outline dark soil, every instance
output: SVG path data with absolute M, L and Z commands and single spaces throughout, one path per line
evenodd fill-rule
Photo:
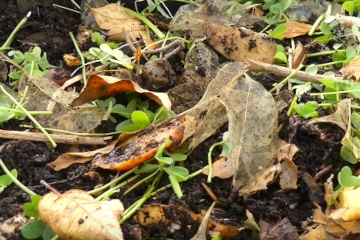
M 321 125 L 317 128 L 310 126 L 299 120 L 291 121 L 286 117 L 281 117 L 284 128 L 281 133 L 281 138 L 286 141 L 291 141 L 301 150 L 296 154 L 295 162 L 299 169 L 298 190 L 282 191 L 277 181 L 270 184 L 268 190 L 259 192 L 246 199 L 239 197 L 234 197 L 230 203 L 228 198 L 232 193 L 232 180 L 214 179 L 212 183 L 208 185 L 223 204 L 218 205 L 214 219 L 220 222 L 241 227 L 246 219 L 245 210 L 248 209 L 254 216 L 256 221 L 262 220 L 271 224 L 275 224 L 285 217 L 302 233 L 301 224 L 312 217 L 312 200 L 324 206 L 323 197 L 323 184 L 330 175 L 338 173 L 344 162 L 340 157 L 341 140 L 344 134 L 342 130 L 332 125 Z M 76 164 L 63 171 L 55 172 L 45 165 L 69 150 L 69 146 L 61 145 L 54 149 L 44 143 L 1 139 L 0 135 L 0 157 L 9 169 L 17 169 L 19 181 L 41 196 L 49 191 L 38 182 L 44 180 L 61 192 L 72 189 L 92 190 L 98 182 L 81 176 L 90 168 L 88 164 Z M 31 41 L 37 43 L 43 51 L 47 52 L 50 63 L 58 65 L 64 53 L 71 53 L 75 52 L 69 36 L 69 32 L 76 34 L 80 16 L 74 13 L 49 6 L 40 6 L 36 8 L 28 22 L 16 36 L 15 40 L 11 46 L 16 49 L 26 50 L 29 45 L 23 45 L 21 41 Z M 201 185 L 206 182 L 206 176 L 202 175 L 181 184 L 184 194 L 184 198 L 179 200 L 171 189 L 161 192 L 145 204 L 155 203 L 170 204 L 183 206 L 197 213 L 207 209 L 213 201 Z M 0 223 L 22 211 L 21 205 L 29 200 L 29 196 L 11 184 L 0 196 Z M 23 18 L 24 14 L 18 13 L 15 0 L 0 1 L 0 45 L 4 42 L 19 21 Z M 221 140 L 221 134 L 217 134 L 200 145 L 191 155 L 185 163 L 191 174 L 206 165 L 209 147 L 215 142 Z M 165 229 L 160 226 L 146 229 L 147 235 L 156 238 L 190 239 L 197 230 L 197 226 L 190 230 L 184 229 L 171 234 Z M 148 186 L 141 186 L 121 200 L 126 208 L 140 198 Z M 130 220 L 121 226 L 126 239 L 134 239 L 133 230 L 136 224 L 134 220 Z M 307 176 L 314 177 L 317 173 L 330 164 L 334 167 L 315 182 L 308 181 Z M 234 239 L 251 240 L 251 230 L 244 230 Z M 11 121 L 1 127 L 7 130 L 18 129 L 19 121 Z M 67 0 L 56 0 L 55 3 L 72 8 L 71 2 Z M 276 78 L 269 78 L 263 81 L 267 88 L 271 87 Z M 110 180 L 114 173 L 103 172 L 106 181 Z M 163 184 L 167 184 L 165 177 Z M 0 175 L 4 173 L 0 169 Z

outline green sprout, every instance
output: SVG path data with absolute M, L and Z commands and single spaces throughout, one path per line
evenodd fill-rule
M 98 100 L 97 103 L 99 107 L 104 108 L 108 108 L 111 103 L 112 108 L 111 113 L 119 115 L 127 119 L 117 124 L 116 129 L 117 132 L 134 132 L 139 131 L 147 127 L 151 124 L 158 124 L 174 116 L 175 114 L 172 110 L 167 110 L 163 107 L 158 108 L 155 113 L 148 109 L 149 107 L 149 100 L 142 101 L 134 94 L 126 94 L 128 102 L 127 106 L 120 104 L 115 104 L 116 100 L 113 96 L 105 100 Z M 116 118 L 110 115 L 109 119 L 111 122 L 116 123 Z
M 0 195 L 4 190 L 4 189 L 12 183 L 13 183 L 13 180 L 6 174 L 0 176 Z M 16 169 L 14 169 L 10 171 L 14 178 L 18 178 L 17 177 L 18 174 Z
M 352 171 L 349 166 L 344 166 L 338 174 L 337 178 L 339 185 L 337 188 L 337 190 L 335 192 L 335 198 L 337 198 L 337 197 L 343 188 L 348 187 L 356 187 L 360 186 L 360 178 L 356 178 L 358 177 L 352 175 Z
M 26 72 L 35 76 L 43 77 L 52 66 L 47 60 L 47 56 L 45 52 L 42 54 L 40 47 L 34 47 L 27 52 L 23 53 L 17 50 L 13 50 L 8 52 L 8 56 L 12 58 L 12 60 L 21 66 L 23 68 L 20 70 L 11 72 L 8 76 L 15 81 L 10 83 L 11 86 L 17 85 L 20 79 L 24 72 Z

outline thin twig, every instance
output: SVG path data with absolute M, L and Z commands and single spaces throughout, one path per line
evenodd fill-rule
M 93 145 L 104 145 L 108 144 L 107 140 L 109 140 L 113 138 L 111 136 L 105 137 L 88 137 L 71 135 L 59 134 L 49 134 L 49 135 L 53 140 L 55 144 L 55 142 L 65 144 L 70 144 Z M 12 131 L 2 130 L 0 128 L 0 134 L 1 138 L 8 139 L 15 139 L 32 141 L 43 142 L 49 142 L 48 138 L 44 136 L 44 134 L 37 132 Z
M 295 69 L 290 69 L 285 67 L 269 64 L 249 59 L 249 63 L 250 62 L 259 66 L 263 68 L 260 70 L 265 70 L 272 73 L 282 76 L 287 76 L 291 74 L 294 70 Z M 318 74 L 312 74 L 302 71 L 298 71 L 293 77 L 299 80 L 315 83 L 320 83 L 319 80 L 321 79 L 340 80 L 343 78 L 339 77 L 326 76 Z

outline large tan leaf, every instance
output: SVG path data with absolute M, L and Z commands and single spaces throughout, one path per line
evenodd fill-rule
M 359 81 L 360 77 L 360 55 L 357 55 L 357 56 L 346 64 L 340 71 L 342 74 L 344 78 L 353 78 L 357 81 Z
M 125 30 L 126 34 L 131 37 L 132 42 L 140 35 L 144 40 L 147 45 L 153 42 L 152 40 L 147 37 L 148 36 L 144 25 L 136 18 L 126 13 L 124 7 L 117 4 L 108 4 L 107 6 L 99 8 L 91 8 L 91 10 L 94 15 L 96 22 L 101 29 L 109 30 L 109 38 L 115 40 L 124 41 L 123 30 Z
M 238 29 L 238 28 L 221 24 L 204 22 L 203 30 L 210 45 L 218 52 L 226 58 L 233 61 L 237 61 L 242 62 L 249 63 L 248 59 L 259 61 L 266 63 L 273 63 L 276 52 L 276 44 L 265 38 L 261 34 L 254 32 L 250 29 L 242 28 Z M 249 70 L 261 70 L 260 67 L 250 62 Z
M 235 173 L 233 181 L 234 187 L 239 187 L 247 184 L 259 174 L 272 165 L 274 156 L 278 147 L 279 142 L 276 131 L 278 126 L 277 110 L 275 101 L 270 93 L 258 82 L 252 80 L 247 74 L 246 76 L 231 82 L 232 86 L 228 86 L 221 95 L 220 99 L 226 108 L 229 124 L 229 137 L 232 148 L 231 157 L 234 161 Z M 231 63 L 232 69 L 237 69 L 240 63 Z
M 123 206 L 119 200 L 103 201 L 97 201 L 83 190 L 74 189 L 68 191 L 63 194 L 55 193 L 49 193 L 44 196 L 43 197 L 39 204 L 39 211 L 41 220 L 47 223 L 53 231 L 56 234 L 63 239 L 81 240 L 85 239 L 89 240 L 98 239 L 116 240 L 123 239 L 122 231 L 119 225 L 118 220 L 124 210 Z

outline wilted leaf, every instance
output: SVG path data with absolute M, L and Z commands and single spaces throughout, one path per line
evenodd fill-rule
M 54 233 L 63 239 L 90 239 L 117 239 L 115 240 L 123 239 L 122 232 L 120 227 L 118 221 L 124 209 L 123 206 L 119 200 L 103 201 L 97 201 L 91 196 L 84 191 L 75 189 L 67 191 L 63 194 L 56 193 L 49 193 L 44 196 L 43 197 L 39 204 L 39 208 L 40 218 L 50 226 Z
M 206 22 L 203 27 L 203 30 L 210 45 L 218 52 L 226 58 L 230 60 L 235 61 L 249 63 L 249 59 L 260 61 L 264 63 L 273 63 L 276 52 L 276 45 L 268 39 L 264 38 L 261 34 L 257 33 L 245 28 L 238 28 L 214 23 L 210 23 Z M 249 70 L 261 70 L 260 67 L 250 62 Z
M 124 41 L 124 37 L 122 31 L 125 30 L 127 35 L 130 37 L 131 41 L 135 41 L 135 40 L 139 35 L 144 39 L 146 46 L 154 42 L 150 39 L 149 39 L 144 25 L 136 18 L 126 13 L 123 6 L 114 3 L 100 8 L 91 8 L 91 10 L 94 15 L 96 22 L 101 29 L 109 30 L 109 38 L 113 40 Z
M 287 26 L 287 30 L 283 34 L 284 38 L 293 38 L 307 34 L 310 30 L 312 26 L 313 25 L 298 22 L 294 21 L 286 21 L 285 25 Z
M 108 153 L 114 148 L 117 141 L 113 141 L 113 142 L 105 147 L 92 151 L 82 152 L 71 152 L 60 155 L 56 160 L 46 165 L 50 167 L 56 171 L 59 171 L 68 167 L 73 164 L 80 163 L 85 163 L 91 160 L 95 155 L 100 153 L 103 154 Z
M 232 147 L 232 151 L 230 155 L 234 162 L 235 172 L 233 183 L 234 187 L 238 187 L 243 186 L 254 180 L 256 175 L 260 175 L 268 168 L 272 165 L 274 156 L 278 147 L 279 141 L 276 133 L 278 121 L 277 117 L 278 115 L 275 101 L 270 93 L 258 82 L 253 80 L 248 75 L 231 82 L 232 87 L 228 86 L 221 94 L 220 99 L 225 106 L 229 122 L 229 136 Z M 234 70 L 239 63 L 232 63 Z
M 214 1 L 205 1 L 199 8 L 192 4 L 185 5 L 180 7 L 170 25 L 171 31 L 190 35 L 192 39 L 201 39 L 204 37 L 204 33 L 202 31 L 202 26 L 206 20 L 207 21 L 213 23 L 220 23 L 228 25 L 233 25 L 239 22 L 241 17 L 243 22 L 246 9 L 242 4 L 234 1 L 212 0 Z
M 360 76 L 360 55 L 358 55 L 350 61 L 344 66 L 342 68 L 340 71 L 342 74 L 344 78 L 349 78 L 347 79 L 353 78 L 357 81 L 359 80 Z
M 194 221 L 199 224 L 204 220 L 204 216 L 195 213 L 189 210 L 179 206 L 169 205 L 156 204 L 152 204 L 144 207 L 139 211 L 135 217 L 135 220 L 141 225 L 145 227 L 149 227 L 156 228 L 162 225 L 167 225 L 169 232 L 177 231 L 189 231 L 188 226 L 194 225 Z M 230 225 L 226 225 L 217 223 L 211 219 L 209 219 L 207 225 L 207 231 L 219 232 L 220 236 L 224 238 L 230 238 L 235 236 L 239 233 L 239 229 L 235 227 Z
M 70 109 L 69 106 L 72 100 L 79 96 L 78 92 L 66 91 L 61 88 L 55 83 L 44 78 L 24 74 L 20 81 L 19 88 L 20 91 L 24 91 L 25 87 L 28 86 L 27 96 L 32 98 L 26 102 L 25 108 L 29 111 L 52 111 L 53 115 L 37 115 L 33 117 L 44 127 L 76 132 L 83 132 L 87 133 L 95 128 L 100 124 L 105 112 L 105 110 L 93 105 L 87 104 L 78 109 L 74 110 Z
M 155 156 L 156 153 L 160 147 L 164 144 L 166 137 L 170 136 L 167 144 L 164 148 L 169 149 L 174 149 L 182 142 L 184 127 L 183 119 L 175 119 L 167 123 L 157 126 L 150 127 L 139 133 L 138 137 L 136 140 L 125 146 L 120 146 L 111 151 L 109 154 L 98 154 L 93 160 L 93 166 L 102 168 L 120 171 L 125 171 L 135 167 Z
M 91 75 L 88 80 L 85 89 L 81 92 L 79 97 L 73 100 L 71 104 L 72 107 L 79 106 L 85 103 L 102 98 L 109 97 L 118 94 L 128 92 L 133 92 L 142 93 L 160 105 L 165 107 L 167 109 L 171 109 L 171 103 L 166 93 L 160 93 L 148 91 L 143 89 L 138 85 L 134 82 L 130 80 L 121 80 L 107 76 Z
M 348 129 L 349 117 L 351 112 L 350 109 L 351 99 L 345 99 L 338 102 L 336 112 L 327 116 L 322 117 L 309 121 L 309 124 L 322 123 L 331 123 L 335 124 L 341 128 L 345 131 L 349 130 Z
M 296 46 L 295 50 L 293 54 L 292 68 L 295 69 L 297 68 L 303 63 L 307 56 L 307 53 L 305 49 L 301 43 L 302 42 L 298 42 Z
M 206 234 L 207 236 L 207 228 L 210 216 L 213 209 L 215 205 L 215 201 L 209 208 L 206 213 L 199 227 L 197 233 L 190 239 L 193 240 L 205 240 L 207 239 Z
M 360 218 L 360 201 L 359 203 L 360 195 L 360 188 L 347 187 L 342 190 L 339 194 L 339 196 L 340 206 L 346 209 L 347 207 L 347 211 L 342 215 L 342 219 L 345 221 L 350 221 L 359 220 Z
M 227 88 L 229 83 L 233 81 L 239 81 L 245 72 L 248 65 L 241 63 L 230 63 L 223 66 L 218 72 L 213 80 L 209 84 L 201 99 L 187 114 L 187 118 L 185 124 L 185 129 L 183 142 L 192 136 L 192 147 L 194 148 L 210 136 L 215 133 L 217 129 L 227 122 L 226 110 L 219 99 L 219 86 L 223 86 L 223 91 Z

